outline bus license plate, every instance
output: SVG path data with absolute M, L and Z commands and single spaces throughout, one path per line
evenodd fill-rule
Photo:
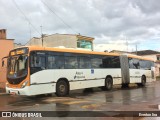
M 10 94 L 14 95 L 18 95 L 18 91 L 14 91 L 12 90 L 11 89 Z

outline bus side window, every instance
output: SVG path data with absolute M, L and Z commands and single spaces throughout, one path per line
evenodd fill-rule
M 146 69 L 146 62 L 143 60 L 141 60 L 140 63 L 140 69 Z
M 102 68 L 102 58 L 98 57 L 94 57 L 92 58 L 91 59 L 91 64 L 92 68 Z
M 120 68 L 120 58 L 118 56 L 112 57 L 114 56 L 105 56 L 107 57 L 103 57 L 103 68 Z
M 77 57 L 75 56 L 65 56 L 65 68 L 68 69 L 77 69 L 78 68 L 78 64 Z
M 46 67 L 46 59 L 45 61 L 46 57 L 45 59 L 45 53 L 43 52 L 36 52 L 38 53 L 34 52 L 32 53 L 31 54 L 31 58 L 30 63 L 31 67 L 35 68 L 39 69 L 37 68 L 41 69 L 45 69 Z
M 140 67 L 140 63 L 138 59 L 130 58 L 129 59 L 129 67 L 133 69 L 139 69 Z
M 139 60 L 137 59 L 133 59 L 133 62 L 134 68 L 139 69 L 140 67 Z
M 41 67 L 41 69 L 45 69 L 46 67 L 45 56 L 39 56 L 38 60 L 39 58 L 39 64 L 38 62 L 37 67 Z
M 57 55 L 56 60 L 57 69 L 64 69 L 64 56 L 58 56 Z
M 80 69 L 84 69 L 91 68 L 91 64 L 90 59 L 89 57 L 82 56 L 80 57 L 79 58 L 79 67 Z
M 47 67 L 49 69 L 55 69 L 56 67 L 56 56 L 48 56 L 47 61 L 48 62 Z
M 140 68 L 143 69 L 147 70 L 151 70 L 152 65 L 153 65 L 151 61 L 143 60 L 141 60 L 140 63 Z
M 150 61 L 146 61 L 147 65 L 146 66 L 147 70 L 151 70 L 152 64 Z

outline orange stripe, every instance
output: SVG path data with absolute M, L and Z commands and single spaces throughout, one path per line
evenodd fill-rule
M 153 61 L 154 63 L 154 60 L 153 59 L 141 56 L 133 55 L 129 54 L 128 57 L 131 58 L 135 58 L 143 60 Z
M 101 52 L 92 51 L 84 50 L 79 50 L 72 48 L 74 49 L 70 48 L 59 48 L 45 47 L 31 46 L 27 46 L 29 47 L 29 51 L 38 50 L 52 51 L 63 52 L 75 53 L 88 54 L 103 55 L 118 56 L 121 54 L 115 53 Z
M 122 55 L 118 53 L 114 53 L 102 52 L 91 51 L 83 50 L 79 50 L 72 48 L 74 49 L 70 48 L 59 48 L 45 47 L 32 46 L 28 46 L 30 51 L 37 50 L 53 51 L 62 52 L 78 53 L 84 54 L 88 54 L 103 55 L 115 56 L 119 56 Z M 155 62 L 154 61 L 154 60 L 150 58 L 140 56 L 128 54 L 126 55 L 130 58 L 135 58 L 143 60 L 147 60 Z

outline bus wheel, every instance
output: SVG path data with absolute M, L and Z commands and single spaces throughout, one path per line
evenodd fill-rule
M 69 92 L 69 87 L 66 81 L 62 80 L 60 80 L 56 85 L 56 95 L 60 97 L 66 96 Z
M 107 77 L 105 81 L 105 86 L 106 90 L 111 90 L 113 86 L 113 82 L 112 78 L 108 77 Z
M 129 88 L 129 84 L 127 83 L 123 83 L 121 87 L 122 88 Z
M 142 76 L 141 81 L 141 83 L 137 83 L 138 87 L 144 87 L 146 83 L 146 77 L 144 76 Z
M 146 79 L 144 75 L 143 77 L 142 75 L 141 86 L 144 87 L 146 83 Z

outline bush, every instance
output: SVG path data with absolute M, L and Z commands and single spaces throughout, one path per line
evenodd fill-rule
M 156 80 L 160 80 L 160 76 L 156 76 Z

